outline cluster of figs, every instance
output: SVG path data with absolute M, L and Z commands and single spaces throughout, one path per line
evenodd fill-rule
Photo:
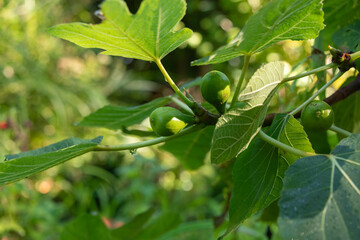
M 177 133 L 186 127 L 196 123 L 196 116 L 184 113 L 177 109 L 168 106 L 158 108 L 151 113 L 150 118 L 150 124 L 153 130 L 157 135 L 162 136 L 169 136 L 173 135 Z M 224 114 L 227 100 L 230 94 L 230 82 L 227 76 L 223 73 L 219 71 L 211 71 L 206 74 L 202 77 L 201 86 L 200 84 L 201 93 L 204 99 L 215 107 L 219 113 Z
M 173 107 L 166 106 L 158 108 L 151 113 L 150 118 L 150 125 L 155 133 L 160 136 L 170 136 L 175 134 L 187 127 L 197 122 L 196 116 L 187 114 Z M 200 87 L 203 98 L 215 107 L 220 114 L 225 113 L 226 103 L 230 94 L 230 82 L 227 76 L 223 73 L 219 71 L 211 71 L 203 76 Z M 326 102 L 319 100 L 314 100 L 307 105 L 303 110 L 301 114 L 301 122 L 305 129 L 316 132 L 321 131 L 325 131 L 331 127 L 334 122 L 334 114 L 332 108 Z

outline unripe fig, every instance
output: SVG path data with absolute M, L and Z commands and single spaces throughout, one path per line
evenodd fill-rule
M 203 98 L 214 106 L 219 112 L 219 113 L 223 113 L 225 112 L 225 108 L 226 102 L 230 94 L 230 82 L 226 75 L 223 73 L 219 71 L 211 71 L 204 75 L 202 79 L 201 87 L 201 91 Z
M 177 109 L 170 107 L 161 107 L 156 109 L 151 113 L 150 118 L 150 124 L 154 132 L 160 136 L 168 136 L 176 134 L 187 126 L 194 123 L 194 116 L 184 114 Z
M 301 122 L 304 127 L 306 130 L 317 131 L 324 131 L 330 128 L 331 126 L 334 122 L 334 114 L 332 109 L 330 105 L 329 105 L 325 102 L 318 100 L 314 100 L 306 106 L 303 110 L 301 114 Z

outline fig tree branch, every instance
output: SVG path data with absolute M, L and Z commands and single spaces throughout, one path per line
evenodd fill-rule
M 230 206 L 230 202 L 232 193 L 232 190 L 230 190 L 227 194 L 225 202 L 225 204 L 223 212 L 218 216 L 213 219 L 214 220 L 214 224 L 215 228 L 219 227 L 226 219 L 227 214 Z

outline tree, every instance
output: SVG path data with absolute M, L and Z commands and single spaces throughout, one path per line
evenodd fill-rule
M 139 142 L 120 145 L 101 145 L 102 137 L 87 140 L 72 138 L 35 150 L 6 156 L 6 161 L 0 163 L 0 183 L 4 185 L 19 180 L 86 153 L 94 151 L 116 151 L 127 150 L 134 153 L 136 149 L 166 142 L 161 148 L 173 154 L 187 169 L 196 169 L 202 165 L 206 154 L 210 152 L 211 163 L 216 165 L 228 176 L 232 174 L 232 178 L 222 177 L 229 192 L 224 214 L 215 221 L 215 227 L 210 221 L 181 223 L 179 216 L 173 213 L 165 213 L 146 226 L 154 210 L 146 211 L 122 227 L 111 231 L 105 228 L 96 216 L 81 216 L 65 228 L 62 237 L 75 236 L 76 229 L 91 226 L 88 234 L 105 236 L 109 239 L 159 239 L 171 239 L 214 238 L 213 230 L 225 221 L 225 213 L 229 211 L 228 229 L 218 234 L 224 238 L 238 228 L 241 223 L 256 213 L 262 212 L 265 219 L 268 211 L 275 211 L 271 216 L 272 221 L 277 221 L 281 236 L 285 239 L 356 239 L 360 234 L 360 213 L 359 144 L 359 115 L 356 111 L 358 96 L 356 92 L 360 87 L 360 76 L 358 72 L 358 60 L 360 56 L 358 10 L 353 6 L 338 10 L 343 1 L 330 0 L 323 3 L 319 0 L 277 0 L 270 2 L 249 18 L 242 29 L 231 42 L 213 52 L 210 56 L 193 61 L 192 66 L 221 63 L 239 57 L 244 58 L 240 78 L 233 87 L 230 101 L 220 113 L 208 103 L 198 103 L 187 90 L 201 84 L 203 79 L 196 79 L 178 87 L 162 63 L 162 59 L 192 36 L 191 29 L 175 27 L 185 15 L 186 5 L 184 0 L 144 0 L 136 14 L 131 14 L 123 0 L 105 0 L 98 15 L 102 22 L 95 25 L 80 23 L 60 24 L 47 30 L 51 35 L 65 39 L 85 48 L 100 48 L 103 54 L 154 62 L 176 94 L 155 99 L 142 105 L 130 107 L 116 106 L 106 106 L 84 118 L 78 126 L 103 127 L 115 130 L 122 129 L 124 133 L 153 138 Z M 284 40 L 300 40 L 315 39 L 313 52 L 310 62 L 314 69 L 294 75 L 285 76 L 284 63 L 277 61 L 264 64 L 248 79 L 247 72 L 253 56 Z M 334 107 L 335 124 L 329 128 L 343 139 L 330 150 L 326 129 L 320 132 L 304 129 L 298 119 L 302 109 L 317 98 L 323 100 Z M 194 123 L 185 122 L 177 117 L 166 119 L 164 126 L 168 130 L 177 129 L 173 135 L 156 137 L 152 131 L 132 128 L 148 118 L 153 111 L 171 103 L 176 104 L 185 115 L 192 116 Z M 307 87 L 306 98 L 286 99 L 285 104 L 297 106 L 273 115 L 269 110 L 274 97 L 282 90 L 286 91 L 300 79 L 314 74 L 318 77 L 315 85 Z M 326 99 L 325 90 L 350 71 L 357 77 L 349 77 L 344 85 Z M 323 51 L 324 45 L 332 43 L 342 50 L 329 46 L 329 53 Z M 330 55 L 332 63 L 325 64 L 325 59 Z M 329 80 L 324 72 L 331 69 Z

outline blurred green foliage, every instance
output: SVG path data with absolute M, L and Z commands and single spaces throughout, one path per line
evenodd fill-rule
M 53 138 L 59 139 L 74 132 L 73 124 L 74 120 L 107 103 L 102 90 L 98 87 L 107 75 L 107 65 L 93 52 L 86 52 L 63 45 L 57 40 L 50 37 L 44 31 L 60 19 L 66 20 L 64 13 L 72 10 L 76 6 L 62 7 L 61 1 L 27 1 L 0 1 L 0 19 L 3 24 L 0 29 L 0 78 L 1 90 L 0 106 L 1 118 L 9 122 L 9 129 L 12 133 L 12 138 L 22 151 L 31 148 L 41 146 L 45 142 L 53 141 Z M 10 152 L 18 150 L 6 141 L 2 141 L 1 151 Z M 87 1 L 77 2 L 78 6 L 85 5 Z
M 75 127 L 74 123 L 79 121 L 86 115 L 109 102 L 124 105 L 136 105 L 172 93 L 155 65 L 147 62 L 99 55 L 99 50 L 87 50 L 52 37 L 45 33 L 46 29 L 56 24 L 75 21 L 91 23 L 100 22 L 93 14 L 101 1 L 81 0 L 77 1 L 63 0 L 0 0 L 0 121 L 7 122 L 7 129 L 0 129 L 0 151 L 1 155 L 37 148 L 71 136 L 93 137 L 103 133 L 107 136 L 104 141 L 117 144 L 127 141 L 136 141 L 136 138 L 124 137 L 119 133 L 102 130 L 93 130 Z M 180 211 L 183 220 L 199 220 L 213 218 L 222 214 L 228 188 L 225 175 L 222 180 L 221 171 L 208 163 L 197 171 L 190 172 L 183 169 L 172 156 L 155 148 L 139 150 L 136 154 L 124 153 L 107 153 L 89 154 L 47 171 L 32 178 L 0 188 L 0 235 L 1 239 L 57 239 L 65 223 L 83 213 L 97 212 L 109 226 L 117 226 L 127 222 L 137 214 L 153 207 L 159 211 Z M 203 57 L 227 42 L 242 28 L 248 17 L 269 0 L 192 0 L 187 2 L 187 13 L 182 23 L 194 31 L 193 37 L 179 49 L 165 58 L 163 62 L 170 74 L 179 84 L 203 75 L 213 69 L 225 72 L 233 82 L 239 79 L 243 58 L 237 58 L 225 63 L 213 66 L 190 67 L 190 61 Z M 296 71 L 303 70 L 309 66 L 310 42 L 282 42 L 253 57 L 248 73 L 249 77 L 263 63 L 281 59 L 294 67 L 303 58 L 303 64 Z M 285 86 L 271 106 L 272 111 L 286 111 L 305 99 L 312 92 L 304 92 L 307 83 L 302 80 Z M 227 239 L 266 239 L 266 226 L 252 217 L 235 233 Z M 134 13 L 142 0 L 127 0 L 130 10 Z M 196 99 L 201 100 L 200 90 L 196 88 L 190 92 Z M 227 229 L 223 224 L 219 231 Z

